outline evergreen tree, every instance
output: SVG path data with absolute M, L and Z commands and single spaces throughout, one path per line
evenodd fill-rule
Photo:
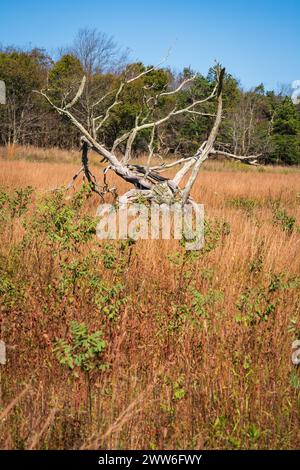
M 293 164 L 300 164 L 300 117 L 294 105 L 289 97 L 285 97 L 278 106 L 275 112 L 272 129 L 272 139 L 271 143 L 272 145 L 270 158 L 273 163 L 282 163 L 290 165 Z

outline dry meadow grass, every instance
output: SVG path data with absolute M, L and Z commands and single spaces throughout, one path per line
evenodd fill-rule
M 2 148 L 0 187 L 8 192 L 31 185 L 35 190 L 28 210 L 17 217 L 13 211 L 2 220 L 0 258 L 2 280 L 0 284 L 1 303 L 0 336 L 8 345 L 6 366 L 0 366 L 0 448 L 89 448 L 126 449 L 269 448 L 289 449 L 299 447 L 300 373 L 291 360 L 291 344 L 300 334 L 300 257 L 299 253 L 300 197 L 300 169 L 269 168 L 264 170 L 233 164 L 209 162 L 199 176 L 193 192 L 194 198 L 205 205 L 205 215 L 209 224 L 205 248 L 193 258 L 175 241 L 141 241 L 121 249 L 117 243 L 112 243 L 112 252 L 93 237 L 69 250 L 62 247 L 56 239 L 49 241 L 42 228 L 28 229 L 34 218 L 36 202 L 51 197 L 50 189 L 67 183 L 79 166 L 73 153 L 20 149 L 12 155 Z M 59 362 L 52 349 L 56 338 L 70 339 L 70 324 L 72 320 L 85 323 L 90 332 L 101 329 L 106 345 L 100 360 L 106 365 L 100 370 L 92 370 L 90 376 L 79 370 L 77 375 Z M 95 270 L 109 289 L 117 288 L 115 294 L 110 290 L 96 302 L 98 291 L 82 267 L 70 290 L 65 271 L 78 260 Z M 94 216 L 98 202 L 94 195 L 84 202 L 84 212 Z M 128 186 L 113 174 L 108 179 L 122 194 Z M 93 250 L 99 254 L 99 259 L 87 257 Z M 30 242 L 21 241 L 27 232 Z M 36 157 L 26 160 L 26 153 Z M 30 221 L 25 229 L 24 220 Z

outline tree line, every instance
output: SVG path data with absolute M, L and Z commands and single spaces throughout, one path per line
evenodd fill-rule
M 185 79 L 188 84 L 180 89 L 180 105 L 184 107 L 210 93 L 215 83 L 215 70 L 211 67 L 206 76 L 187 67 L 178 73 L 162 66 L 154 67 L 151 72 L 143 75 L 148 66 L 140 62 L 129 63 L 127 51 L 120 49 L 112 38 L 95 30 L 81 29 L 70 47 L 62 49 L 56 61 L 45 50 L 37 48 L 26 50 L 13 47 L 0 48 L 0 79 L 6 81 L 7 101 L 0 109 L 0 145 L 32 145 L 42 147 L 76 148 L 79 144 L 79 132 L 35 91 L 45 89 L 53 102 L 58 106 L 63 105 L 75 97 L 83 76 L 87 77 L 85 87 L 76 108 L 76 115 L 92 134 L 94 126 L 101 122 L 101 138 L 104 145 L 111 146 L 118 136 L 133 128 L 137 118 L 142 119 L 155 107 L 156 118 L 164 115 L 175 106 L 172 94 L 168 94 L 167 84 L 171 83 L 175 87 Z M 243 90 L 236 78 L 226 72 L 223 89 L 224 103 L 224 113 L 216 147 L 221 150 L 239 155 L 259 155 L 268 163 L 293 165 L 300 164 L 300 107 L 292 102 L 291 98 L 283 93 L 265 90 L 262 84 L 249 91 Z M 136 155 L 149 150 L 149 140 L 158 155 L 172 155 L 189 156 L 209 134 L 214 116 L 213 103 L 207 102 L 202 105 L 201 112 L 187 112 L 184 116 L 180 114 L 157 127 L 154 134 L 148 129 L 139 133 L 135 140 L 133 149 Z M 141 73 L 141 78 L 135 81 L 115 100 L 115 90 L 120 90 L 123 77 Z M 194 75 L 194 81 L 187 80 Z

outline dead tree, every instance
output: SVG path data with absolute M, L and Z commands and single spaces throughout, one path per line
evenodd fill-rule
M 160 204 L 176 202 L 194 204 L 190 194 L 202 164 L 209 156 L 218 154 L 230 158 L 255 164 L 258 156 L 240 156 L 216 150 L 214 146 L 222 118 L 222 92 L 225 70 L 219 66 L 216 67 L 216 83 L 210 94 L 202 99 L 195 100 L 185 107 L 176 106 L 165 115 L 156 119 L 153 118 L 153 111 L 160 98 L 177 94 L 194 80 L 195 76 L 185 79 L 173 89 L 166 89 L 155 95 L 147 96 L 147 87 L 143 87 L 145 91 L 145 103 L 150 111 L 144 116 L 136 115 L 134 127 L 116 138 L 111 148 L 108 148 L 99 142 L 98 134 L 105 124 L 110 119 L 112 110 L 121 102 L 123 93 L 127 86 L 157 68 L 160 65 L 147 69 L 130 78 L 127 71 L 116 89 L 104 96 L 100 97 L 95 105 L 107 99 L 108 94 L 111 101 L 103 114 L 93 117 L 92 130 L 87 129 L 74 114 L 72 110 L 83 94 L 86 78 L 83 78 L 77 92 L 72 100 L 62 106 L 57 106 L 44 90 L 39 92 L 59 114 L 66 117 L 81 133 L 82 156 L 82 169 L 73 177 L 73 181 L 82 171 L 95 192 L 103 197 L 103 188 L 99 187 L 89 168 L 88 157 L 90 150 L 95 151 L 107 165 L 104 170 L 104 176 L 109 169 L 134 186 L 119 199 L 122 202 L 133 202 L 141 199 L 156 202 Z M 201 104 L 214 100 L 216 104 L 216 111 L 214 115 L 210 115 L 214 120 L 209 136 L 191 157 L 180 159 L 170 163 L 157 166 L 151 166 L 151 162 L 154 151 L 155 132 L 159 126 L 178 115 L 191 113 L 204 116 L 209 115 L 201 111 Z M 152 132 L 148 145 L 149 151 L 146 165 L 138 165 L 131 162 L 133 144 L 138 134 L 147 128 Z M 165 170 L 180 166 L 174 177 L 168 178 L 160 174 Z M 121 157 L 118 157 L 120 146 L 124 149 Z M 184 177 L 188 177 L 183 188 L 181 185 Z M 108 190 L 106 183 L 104 188 Z

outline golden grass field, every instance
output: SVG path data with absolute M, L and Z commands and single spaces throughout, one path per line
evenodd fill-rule
M 113 263 L 107 266 L 107 247 L 93 236 L 70 250 L 63 247 L 57 239 L 49 240 L 40 226 L 33 229 L 36 203 L 52 196 L 50 189 L 67 184 L 81 164 L 76 152 L 69 153 L 56 150 L 19 149 L 16 153 L 3 148 L 0 153 L 0 187 L 11 194 L 13 190 L 31 185 L 34 189 L 28 211 L 17 217 L 11 208 L 1 220 L 0 272 L 2 279 L 0 286 L 1 301 L 0 338 L 7 343 L 7 364 L 0 366 L 0 448 L 35 449 L 64 448 L 139 449 L 296 449 L 300 443 L 300 371 L 291 361 L 292 343 L 300 334 L 300 170 L 296 168 L 254 168 L 236 163 L 208 162 L 200 173 L 193 191 L 195 200 L 204 204 L 209 230 L 204 250 L 195 257 L 186 253 L 177 241 L 138 241 L 135 245 L 122 249 L 112 241 Z M 60 363 L 53 350 L 55 338 L 70 340 L 69 323 L 73 320 L 85 323 L 90 332 L 101 329 L 106 346 L 101 359 L 106 366 L 102 370 L 92 369 L 89 376 L 79 369 L 77 374 Z M 98 199 L 93 195 L 84 202 L 83 213 L 95 216 Z M 92 270 L 110 291 L 99 299 L 99 286 L 88 279 Z M 129 185 L 110 173 L 109 181 L 122 194 Z M 62 197 L 67 206 L 75 188 Z M 73 269 L 72 288 L 67 273 Z M 94 173 L 100 175 L 99 166 L 93 166 Z M 78 261 L 81 271 L 72 268 Z M 82 180 L 77 180 L 76 189 L 80 188 Z

